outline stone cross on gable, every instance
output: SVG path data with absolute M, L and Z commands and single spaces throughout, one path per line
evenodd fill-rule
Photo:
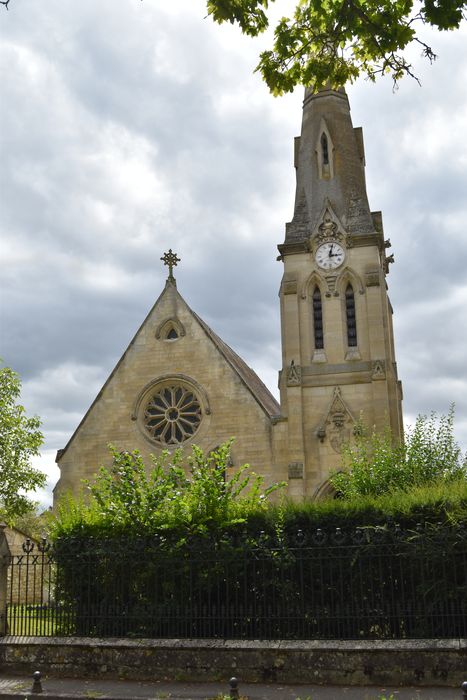
M 173 267 L 177 266 L 177 263 L 180 262 L 180 258 L 178 258 L 176 253 L 173 253 L 170 248 L 169 251 L 165 253 L 160 259 L 164 262 L 164 265 L 169 267 L 169 273 L 168 280 L 174 281 L 173 272 Z

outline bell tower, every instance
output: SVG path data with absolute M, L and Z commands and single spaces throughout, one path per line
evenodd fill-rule
M 386 253 L 390 243 L 384 239 L 381 212 L 370 212 L 365 183 L 365 162 L 362 130 L 352 126 L 349 103 L 345 90 L 326 88 L 316 93 L 305 92 L 301 136 L 295 139 L 296 192 L 293 220 L 286 225 L 285 241 L 278 246 L 284 269 L 280 290 L 282 345 L 282 369 L 279 376 L 281 416 L 276 427 L 278 456 L 287 464 L 290 496 L 298 498 L 317 496 L 326 489 L 329 473 L 340 466 L 342 444 L 349 439 L 360 415 L 367 426 L 382 430 L 389 425 L 396 439 L 402 436 L 402 389 L 397 376 L 392 323 L 392 308 L 388 297 L 386 279 L 393 256 Z

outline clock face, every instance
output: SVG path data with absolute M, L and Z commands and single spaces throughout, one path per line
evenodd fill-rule
M 315 255 L 315 259 L 319 267 L 326 270 L 334 269 L 338 267 L 343 263 L 345 256 L 345 251 L 340 244 L 333 242 L 327 242 L 320 245 L 317 250 Z

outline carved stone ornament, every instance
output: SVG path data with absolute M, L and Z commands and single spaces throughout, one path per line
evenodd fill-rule
M 288 464 L 288 479 L 303 479 L 303 462 L 293 462 Z
M 394 253 L 390 255 L 385 257 L 384 261 L 383 262 L 383 268 L 386 275 L 389 274 L 389 265 L 393 263 L 394 263 Z
M 347 405 L 343 400 L 340 387 L 335 387 L 329 409 L 323 422 L 317 431 L 317 435 L 322 443 L 327 438 L 333 450 L 337 453 L 341 452 L 343 444 L 350 440 L 353 430 L 356 421 Z
M 293 359 L 287 370 L 287 386 L 297 386 L 301 384 L 301 380 L 302 370 L 301 366 L 295 364 Z
M 325 205 L 318 220 L 320 223 L 316 226 L 312 232 L 311 238 L 317 247 L 324 242 L 331 241 L 338 241 L 342 244 L 346 237 L 346 233 L 339 219 L 333 210 L 329 199 L 326 199 Z
M 322 222 L 319 226 L 319 232 L 318 237 L 321 239 L 336 238 L 338 230 L 337 224 L 333 220 L 328 210 L 327 209 Z
M 385 379 L 386 375 L 386 368 L 384 360 L 375 360 L 372 364 L 372 380 L 381 380 Z

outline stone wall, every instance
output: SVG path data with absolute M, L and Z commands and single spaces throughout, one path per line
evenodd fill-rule
M 55 677 L 118 678 L 141 680 L 170 680 L 209 681 L 224 680 L 234 675 L 244 682 L 306 683 L 346 685 L 402 685 L 459 687 L 464 680 L 467 666 L 467 640 L 331 641 L 276 641 L 188 640 L 113 640 L 109 639 L 6 637 L 0 640 L 0 672 L 30 675 L 36 669 Z
M 13 605 L 28 604 L 39 604 L 47 599 L 47 585 L 40 580 L 40 576 L 36 576 L 27 565 L 28 559 L 31 561 L 33 556 L 37 554 L 37 542 L 30 539 L 28 535 L 15 528 L 11 528 L 7 526 L 3 529 L 12 559 L 12 565 L 8 567 L 7 582 L 7 590 L 8 602 Z M 23 550 L 23 545 L 27 542 L 32 549 L 29 555 Z M 14 569 L 13 582 L 12 580 L 12 573 Z

